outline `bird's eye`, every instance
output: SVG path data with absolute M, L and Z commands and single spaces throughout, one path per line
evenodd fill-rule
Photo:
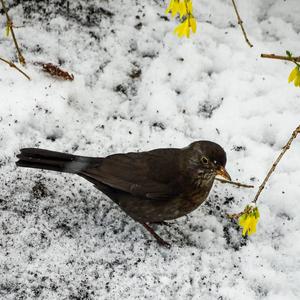
M 201 159 L 204 164 L 208 164 L 208 159 L 206 157 L 202 157 Z

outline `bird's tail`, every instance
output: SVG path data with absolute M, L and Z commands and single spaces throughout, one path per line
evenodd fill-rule
M 20 154 L 16 155 L 19 159 L 16 163 L 17 166 L 23 167 L 43 169 L 77 174 L 86 169 L 92 164 L 98 163 L 101 159 L 79 156 L 58 152 L 41 149 L 35 148 L 25 148 L 20 150 Z

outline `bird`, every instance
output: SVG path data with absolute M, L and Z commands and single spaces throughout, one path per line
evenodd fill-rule
M 230 176 L 225 168 L 227 159 L 225 150 L 217 143 L 205 140 L 193 142 L 185 148 L 160 148 L 148 151 L 111 154 L 105 157 L 92 157 L 82 156 L 36 148 L 23 148 L 17 156 L 19 160 L 15 163 L 19 167 L 34 168 L 76 174 L 92 183 L 95 187 L 111 199 L 128 215 L 134 220 L 139 223 L 156 239 L 159 244 L 170 247 L 170 244 L 158 235 L 153 228 L 151 224 L 166 224 L 166 221 L 173 220 L 186 215 L 198 208 L 207 198 L 212 187 L 215 177 L 218 175 L 230 181 Z

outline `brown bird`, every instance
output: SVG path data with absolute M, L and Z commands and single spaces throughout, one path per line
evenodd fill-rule
M 80 156 L 46 150 L 34 148 L 21 149 L 18 156 L 17 166 L 24 167 L 44 169 L 77 174 L 94 184 L 96 188 L 101 191 L 121 207 L 128 215 L 141 224 L 153 235 L 160 244 L 169 245 L 150 227 L 149 223 L 163 223 L 167 220 L 172 220 L 190 213 L 205 201 L 211 189 L 216 175 L 220 175 L 230 181 L 230 177 L 225 169 L 226 159 L 226 154 L 222 147 L 215 143 L 208 141 L 197 141 L 182 149 L 173 148 L 157 149 L 145 152 L 118 154 L 97 158 Z

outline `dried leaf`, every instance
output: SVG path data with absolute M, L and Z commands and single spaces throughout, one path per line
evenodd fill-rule
M 60 78 L 60 79 L 73 81 L 74 80 L 74 76 L 73 74 L 69 74 L 68 72 L 61 69 L 57 66 L 52 64 L 53 63 L 39 63 L 42 67 L 44 72 L 45 72 L 51 75 L 51 76 Z

